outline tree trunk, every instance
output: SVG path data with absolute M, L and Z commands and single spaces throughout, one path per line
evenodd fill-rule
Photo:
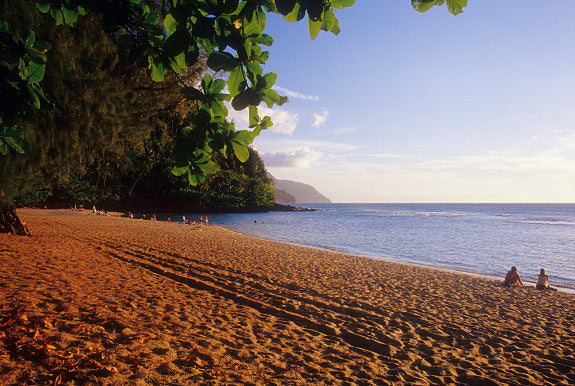
M 27 236 L 31 236 L 31 234 L 27 228 L 27 227 L 23 225 L 16 213 L 14 209 L 6 207 L 0 207 L 0 233 L 10 233 L 16 235 Z

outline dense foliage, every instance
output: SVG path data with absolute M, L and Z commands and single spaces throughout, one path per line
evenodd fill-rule
M 196 186 L 190 186 L 186 181 L 176 177 L 171 172 L 171 162 L 168 150 L 157 154 L 151 164 L 149 159 L 141 171 L 136 168 L 126 171 L 117 170 L 107 176 L 105 185 L 96 171 L 98 165 L 93 165 L 87 169 L 86 173 L 81 175 L 74 173 L 64 182 L 56 187 L 37 177 L 27 192 L 14 198 L 18 206 L 69 208 L 78 207 L 91 208 L 93 204 L 99 208 L 137 212 L 172 212 L 213 211 L 246 209 L 255 210 L 273 205 L 275 197 L 272 180 L 268 177 L 263 162 L 255 150 L 248 148 L 250 153 L 249 160 L 242 164 L 232 157 L 221 160 L 221 169 L 207 176 L 205 180 Z
M 281 14 L 289 23 L 307 19 L 312 40 L 323 30 L 338 34 L 340 27 L 334 11 L 353 5 L 355 0 L 200 0 L 12 0 L 1 3 L 0 25 L 0 155 L 3 175 L 0 188 L 0 206 L 5 207 L 20 190 L 45 171 L 61 180 L 86 162 L 99 162 L 97 172 L 105 177 L 111 161 L 118 165 L 131 148 L 141 148 L 138 124 L 130 121 L 138 114 L 129 110 L 121 120 L 117 101 L 137 100 L 136 94 L 122 86 L 121 81 L 137 74 L 139 69 L 147 67 L 153 81 L 174 80 L 182 86 L 182 93 L 193 107 L 187 111 L 185 125 L 179 132 L 172 154 L 174 175 L 186 177 L 190 185 L 199 185 L 207 174 L 218 172 L 217 154 L 226 155 L 232 153 L 241 161 L 247 161 L 249 154 L 248 147 L 259 133 L 272 125 L 270 117 L 259 117 L 258 107 L 263 101 L 269 108 L 288 102 L 273 89 L 277 74 L 264 72 L 263 67 L 270 54 L 263 48 L 273 44 L 273 38 L 265 33 L 267 13 Z M 185 74 L 203 58 L 207 54 L 207 65 L 214 71 L 227 73 L 227 81 L 205 73 L 200 83 L 186 82 Z M 467 0 L 412 0 L 413 8 L 423 12 L 435 5 L 447 4 L 450 12 L 456 14 L 466 5 Z M 69 56 L 77 50 L 76 46 L 106 33 L 108 41 L 103 45 L 78 56 L 83 68 L 78 71 Z M 237 110 L 249 109 L 249 130 L 235 130 L 233 123 L 227 122 L 226 100 Z M 83 113 L 85 107 L 107 92 L 117 97 L 95 105 L 94 114 Z M 13 10 L 34 6 L 46 16 L 42 20 L 34 12 L 14 14 Z M 61 99 L 54 98 L 63 87 L 71 87 L 76 91 Z M 126 71 L 114 84 L 107 77 Z M 71 33 L 72 38 L 62 40 L 70 46 L 61 45 L 60 37 Z M 113 130 L 117 123 L 128 130 Z M 125 152 L 116 151 L 122 146 L 127 148 Z

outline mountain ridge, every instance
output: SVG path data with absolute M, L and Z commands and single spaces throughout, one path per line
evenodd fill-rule
M 331 203 L 332 201 L 328 198 L 320 193 L 317 189 L 310 185 L 303 183 L 290 180 L 280 180 L 270 175 L 274 182 L 274 188 L 276 192 L 276 202 L 282 204 L 307 203 Z

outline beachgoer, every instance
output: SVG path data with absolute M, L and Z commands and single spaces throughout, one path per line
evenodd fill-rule
M 94 205 L 92 209 L 92 214 L 95 214 L 93 215 L 97 214 L 97 211 L 95 205 Z
M 556 288 L 554 288 L 550 287 L 549 282 L 549 275 L 547 275 L 545 269 L 541 268 L 538 276 L 538 280 L 535 287 L 539 290 L 556 290 Z
M 506 274 L 506 276 L 502 285 L 507 287 L 512 286 L 523 286 L 523 284 L 519 274 L 518 274 L 516 266 L 512 266 L 510 271 Z
M 204 218 L 205 222 L 205 226 L 208 226 L 208 220 L 209 222 L 208 216 L 205 216 L 205 220 Z

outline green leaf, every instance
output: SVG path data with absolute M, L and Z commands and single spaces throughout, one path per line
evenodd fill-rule
M 273 123 L 270 117 L 269 116 L 265 116 L 262 120 L 260 126 L 262 129 L 266 129 L 273 126 Z
M 207 63 L 210 68 L 215 71 L 220 71 L 222 70 L 227 72 L 231 71 L 236 68 L 239 64 L 239 60 L 237 59 L 231 54 L 227 52 L 213 52 L 209 57 Z
M 171 14 L 167 14 L 164 19 L 164 23 L 163 24 L 166 31 L 168 37 L 173 33 L 175 32 L 178 26 L 178 22 L 176 20 Z
M 205 94 L 208 94 L 210 89 L 211 85 L 213 79 L 210 74 L 205 74 L 202 79 L 201 84 L 203 90 Z
M 190 170 L 188 170 L 188 181 L 191 186 L 196 186 L 200 184 L 203 180 L 204 178 L 204 174 L 200 172 L 193 172 Z
M 53 19 L 55 20 L 57 26 L 58 25 L 62 25 L 63 23 L 63 16 L 61 10 L 52 8 L 50 8 L 50 13 Z
M 0 139 L 0 154 L 5 155 L 9 154 L 8 153 L 8 147 L 6 142 L 1 138 Z
M 253 88 L 249 88 L 237 95 L 232 99 L 232 105 L 235 110 L 240 111 L 244 109 L 250 105 L 258 106 L 261 101 L 261 96 Z
M 353 6 L 356 0 L 331 0 L 330 3 L 330 7 L 338 9 L 341 9 Z
M 3 21 L 1 21 L 0 24 L 0 32 L 7 32 L 8 30 L 8 23 Z
M 281 14 L 285 16 L 289 14 L 293 9 L 297 1 L 293 0 L 275 0 L 275 4 L 280 14 Z
M 436 5 L 436 0 L 412 0 L 412 6 L 416 11 L 421 12 L 426 12 L 430 9 L 435 5 Z
M 165 80 L 164 79 L 165 75 L 167 71 L 168 70 L 164 68 L 164 64 L 157 58 L 154 60 L 151 56 L 149 59 L 149 66 L 151 70 L 151 76 L 153 80 L 157 82 Z
M 78 16 L 77 11 L 68 9 L 62 5 L 61 10 L 65 20 L 66 24 L 73 26 L 77 20 Z
M 329 9 L 325 12 L 321 29 L 325 31 L 331 32 L 336 36 L 340 33 L 340 29 L 339 22 L 338 22 L 332 9 Z
M 35 41 L 35 35 L 34 31 L 30 30 L 27 38 L 25 44 L 26 48 L 32 48 Z
M 264 89 L 263 91 L 262 89 L 263 96 L 263 100 L 269 108 L 272 108 L 274 104 L 281 105 L 281 98 L 278 93 L 274 90 L 270 89 Z
M 180 54 L 172 58 L 170 58 L 170 67 L 177 73 L 181 74 L 185 73 L 187 69 L 186 62 L 186 57 L 184 52 L 181 52 Z
M 467 0 L 447 0 L 448 11 L 454 15 L 457 15 L 463 12 L 462 8 L 466 7 L 468 2 Z
M 188 99 L 192 101 L 198 100 L 202 100 L 205 96 L 202 92 L 197 89 L 193 87 L 183 87 L 181 90 L 182 94 Z
M 31 99 L 34 106 L 38 109 L 40 109 L 40 100 L 38 95 L 31 85 L 30 84 L 26 86 L 26 89 Z
M 24 154 L 25 152 L 21 145 L 13 138 L 11 137 L 4 137 L 3 139 L 7 144 L 9 146 L 17 152 L 21 154 Z
M 222 79 L 216 79 L 212 84 L 210 91 L 211 94 L 218 94 L 224 90 L 225 86 L 225 81 Z
M 216 100 L 216 101 L 211 102 L 209 105 L 213 112 L 215 117 L 221 117 L 221 122 L 225 121 L 225 117 L 227 116 L 228 112 L 227 108 L 225 107 L 223 103 Z
M 317 37 L 321 29 L 322 25 L 322 21 L 318 19 L 317 21 L 313 21 L 308 15 L 308 24 L 310 37 L 313 41 Z
M 259 75 L 263 74 L 263 69 L 259 63 L 253 62 L 248 62 L 246 65 L 246 69 L 252 78 L 256 78 L 257 75 Z
M 50 8 L 50 4 L 47 2 L 42 1 L 37 1 L 36 3 L 36 7 L 41 11 L 39 12 L 45 13 L 49 12 Z
M 45 41 L 36 41 L 34 44 L 34 48 L 42 52 L 45 52 L 51 49 L 52 47 L 53 46 L 49 43 Z
M 245 130 L 240 130 L 235 132 L 233 140 L 235 142 L 237 142 L 247 146 L 253 142 L 254 137 L 251 131 Z
M 263 78 L 265 81 L 265 88 L 270 88 L 274 86 L 276 82 L 277 78 L 277 74 L 272 72 L 271 72 L 264 74 Z
M 230 73 L 228 79 L 228 89 L 232 97 L 236 97 L 239 93 L 244 91 L 247 85 L 241 66 L 236 66 Z
M 201 163 L 198 164 L 198 166 L 204 174 L 209 174 L 217 172 L 220 168 L 217 163 L 216 163 L 211 160 L 209 160 L 209 161 Z
M 178 55 L 183 52 L 187 52 L 189 47 L 190 39 L 188 31 L 184 28 L 181 28 L 172 33 L 166 40 L 163 45 L 165 54 L 170 57 L 174 57 Z
M 45 72 L 45 63 L 39 64 L 35 61 L 31 61 L 29 66 L 28 69 L 28 74 L 27 81 L 30 83 L 38 83 L 43 79 Z
M 187 172 L 189 168 L 188 164 L 184 166 L 178 167 L 174 167 L 171 172 L 172 172 L 172 174 L 176 176 L 180 176 Z
M 419 12 L 425 12 L 432 8 L 432 7 L 436 5 L 441 6 L 447 2 L 448 11 L 454 15 L 457 15 L 463 12 L 463 8 L 467 6 L 468 0 L 412 0 L 412 4 L 413 8 Z
M 301 7 L 300 3 L 296 3 L 294 7 L 290 13 L 289 14 L 284 16 L 284 19 L 289 22 L 297 22 L 304 18 L 305 14 L 305 8 Z
M 274 44 L 274 39 L 269 35 L 265 34 L 261 34 L 252 39 L 253 42 L 259 44 L 265 45 L 265 46 L 269 47 Z
M 249 156 L 249 151 L 247 146 L 243 144 L 234 141 L 233 143 L 232 141 L 232 146 L 234 153 L 240 162 L 244 162 L 248 160 Z
M 266 13 L 259 8 L 255 8 L 251 18 L 246 25 L 244 23 L 244 34 L 248 36 L 254 34 L 261 35 L 265 29 L 267 20 Z
M 259 118 L 258 114 L 258 110 L 256 106 L 251 106 L 250 104 L 249 109 L 249 127 L 252 128 L 259 124 L 260 119 Z

